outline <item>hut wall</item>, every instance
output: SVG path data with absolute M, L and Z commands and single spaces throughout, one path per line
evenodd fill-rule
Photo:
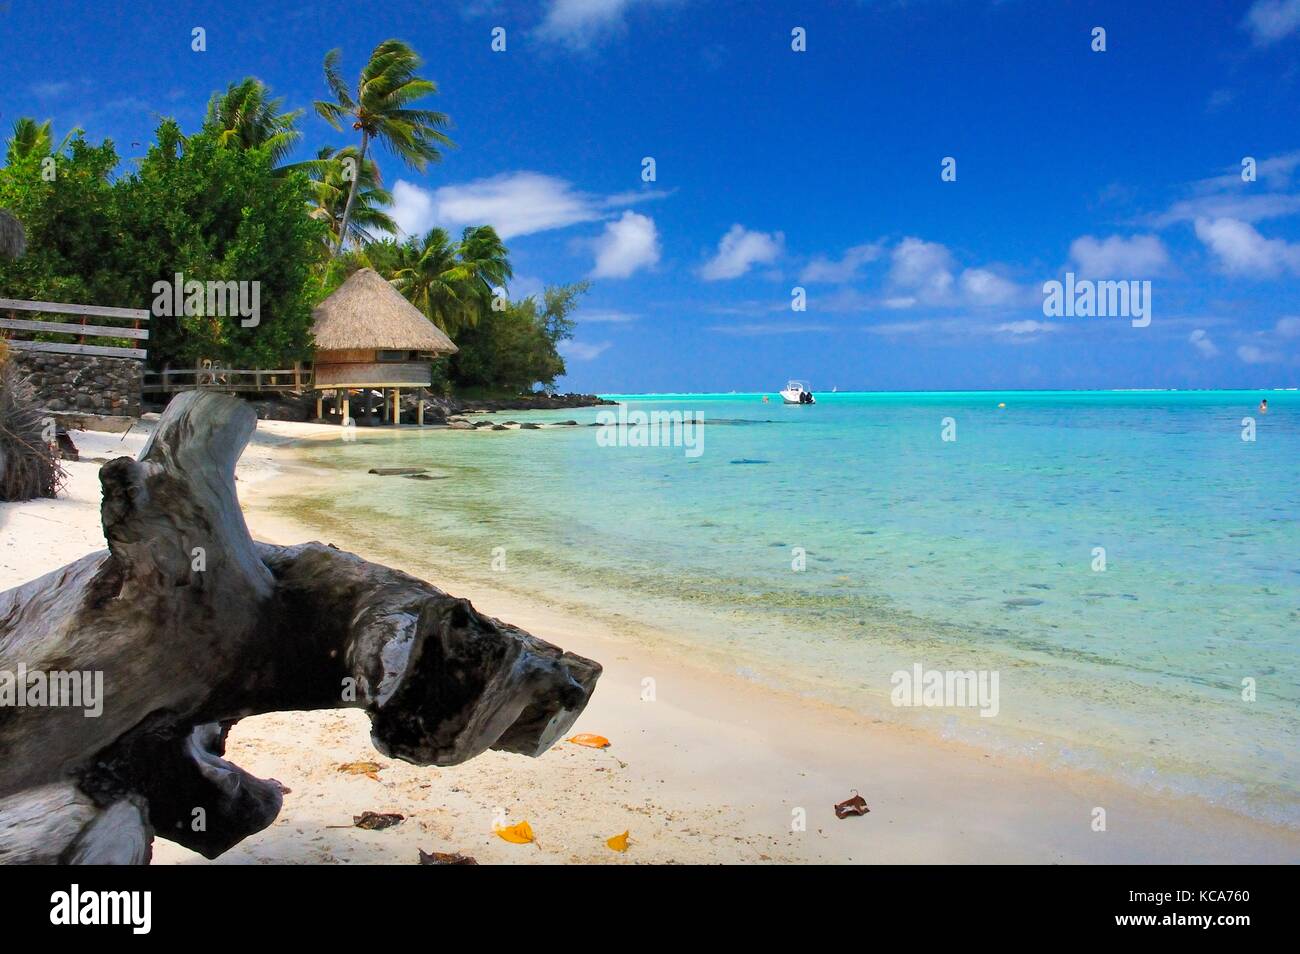
M 431 363 L 424 362 L 344 363 L 323 363 L 318 355 L 314 371 L 314 388 L 327 389 L 340 386 L 428 387 L 431 382 Z
M 143 363 L 135 359 L 25 351 L 10 351 L 10 360 L 27 375 L 43 407 L 51 411 L 79 411 L 103 415 L 139 417 L 143 378 Z
M 358 349 L 356 350 L 317 350 L 315 357 L 316 365 L 376 363 L 376 351 L 372 349 Z

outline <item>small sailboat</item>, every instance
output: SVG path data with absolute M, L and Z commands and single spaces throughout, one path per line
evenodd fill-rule
M 784 389 L 779 392 L 785 404 L 816 404 L 815 398 L 812 392 L 802 381 L 790 380 Z

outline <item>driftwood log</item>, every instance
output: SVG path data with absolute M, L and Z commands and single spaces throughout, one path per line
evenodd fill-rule
M 252 541 L 236 498 L 234 467 L 257 423 L 253 410 L 234 398 L 192 391 L 173 400 L 138 459 L 119 458 L 102 466 L 102 524 L 109 547 L 0 595 L 0 679 L 42 673 L 54 687 L 62 674 L 103 673 L 102 713 L 68 706 L 0 704 L 0 862 L 147 863 L 155 833 L 212 858 L 274 821 L 283 800 L 278 782 L 255 778 L 222 758 L 227 731 L 242 717 L 274 711 L 361 707 L 370 715 L 372 744 L 383 754 L 420 765 L 453 765 L 492 749 L 538 756 L 571 726 L 591 695 L 602 667 L 498 621 L 421 580 L 318 543 L 281 548 Z

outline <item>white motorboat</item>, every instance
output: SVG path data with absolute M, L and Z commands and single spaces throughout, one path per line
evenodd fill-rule
M 802 381 L 792 380 L 787 383 L 786 388 L 779 392 L 785 404 L 815 404 L 816 400 L 810 389 Z

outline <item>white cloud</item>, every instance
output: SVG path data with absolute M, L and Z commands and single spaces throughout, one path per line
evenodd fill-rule
M 1003 333 L 1020 336 L 1042 333 L 1049 333 L 1061 331 L 1064 325 L 1034 320 L 1022 320 L 998 324 L 992 329 L 994 333 Z
M 587 344 L 569 341 L 560 346 L 564 356 L 581 361 L 593 360 L 611 347 L 612 342 L 604 342 Z
M 720 240 L 716 255 L 700 268 L 701 277 L 709 281 L 736 278 L 746 273 L 755 264 L 771 264 L 782 253 L 784 242 L 783 232 L 767 233 L 748 230 L 736 223 Z
M 1045 335 L 1053 334 L 1066 330 L 1066 325 L 1030 319 L 1005 322 L 989 323 L 970 315 L 963 315 L 958 317 L 928 318 L 909 321 L 880 323 L 864 327 L 867 333 L 894 338 L 909 336 L 926 339 L 928 343 L 938 345 L 967 345 L 976 340 L 990 338 L 1001 344 L 1020 345 L 1036 344 Z
M 889 283 L 895 293 L 883 299 L 884 306 L 893 309 L 906 309 L 918 305 L 929 306 L 963 304 L 975 307 L 990 307 L 1011 304 L 1022 294 L 1018 285 L 987 268 L 965 268 L 958 273 L 954 257 L 944 245 L 909 237 L 902 240 L 892 251 Z
M 1300 337 L 1300 317 L 1292 316 L 1280 318 L 1276 324 L 1276 331 L 1279 336 L 1286 338 L 1291 338 Z
M 510 281 L 508 287 L 512 300 L 520 300 L 530 297 L 536 297 L 540 302 L 545 290 L 545 282 L 539 277 L 516 274 Z
M 642 0 L 550 0 L 545 18 L 535 31 L 539 37 L 577 49 L 585 49 L 609 35 L 625 29 L 625 15 L 628 10 Z
M 1256 0 L 1247 13 L 1242 25 L 1251 35 L 1256 44 L 1263 46 L 1278 41 L 1300 28 L 1300 0 Z
M 789 334 L 822 333 L 834 332 L 835 327 L 824 324 L 805 324 L 781 322 L 738 325 L 724 325 L 710 326 L 709 331 L 739 337 L 754 337 Z
M 1075 240 L 1070 247 L 1070 256 L 1081 276 L 1100 279 L 1117 279 L 1122 277 L 1145 276 L 1160 272 L 1169 264 L 1169 257 L 1163 242 L 1155 235 L 1136 235 L 1126 239 L 1116 234 L 1101 240 L 1086 234 Z
M 627 278 L 639 269 L 654 266 L 660 259 L 660 246 L 655 221 L 651 218 L 628 210 L 618 219 L 607 223 L 603 234 L 595 240 L 595 266 L 589 277 L 596 278 Z
M 914 293 L 911 297 L 924 303 L 938 303 L 949 299 L 954 282 L 952 255 L 942 244 L 923 241 L 919 238 L 909 237 L 902 240 L 895 248 L 891 256 L 890 282 L 896 287 Z
M 431 190 L 400 179 L 393 188 L 394 202 L 391 214 L 406 235 L 421 234 L 436 225 L 455 231 L 469 225 L 490 224 L 505 239 L 606 219 L 613 209 L 665 197 L 669 193 L 653 191 L 630 192 L 605 197 L 583 193 L 566 180 L 531 171 L 515 171 Z
M 604 323 L 617 324 L 630 323 L 639 320 L 639 315 L 613 310 L 598 310 L 589 312 L 583 312 L 577 316 L 578 321 L 586 323 Z
M 1231 274 L 1261 276 L 1274 276 L 1287 269 L 1300 274 L 1300 244 L 1292 244 L 1280 239 L 1267 239 L 1250 224 L 1233 219 L 1198 219 L 1195 223 L 1195 232 L 1198 238 L 1216 257 L 1225 271 Z
M 1247 183 L 1242 178 L 1243 168 L 1240 163 L 1233 163 L 1222 174 L 1191 183 L 1192 197 L 1177 200 L 1165 212 L 1142 219 L 1147 225 L 1159 228 L 1203 218 L 1229 218 L 1249 222 L 1256 222 L 1300 213 L 1300 195 L 1287 192 L 1300 165 L 1300 150 L 1290 152 L 1256 160 L 1254 168 L 1256 181 Z
M 1272 363 L 1280 360 L 1276 355 L 1266 352 L 1258 346 L 1253 344 L 1243 344 L 1237 348 L 1237 356 L 1242 362 L 1250 364 L 1257 364 Z
M 497 175 L 465 184 L 440 187 L 433 194 L 439 223 L 450 227 L 490 223 L 503 239 L 559 228 L 600 218 L 600 213 L 593 199 L 574 190 L 571 184 L 563 180 L 538 173 L 524 171 Z
M 856 278 L 862 266 L 878 259 L 883 253 L 885 244 L 881 241 L 850 247 L 838 261 L 821 256 L 816 257 L 807 264 L 801 272 L 799 280 L 806 283 L 824 282 L 841 284 L 849 282 Z
M 1158 228 L 1184 222 L 1193 222 L 1199 218 L 1230 218 L 1248 222 L 1254 222 L 1291 215 L 1300 212 L 1300 196 L 1280 193 L 1267 193 L 1254 195 L 1223 194 L 1202 196 L 1177 201 L 1165 212 L 1148 220 L 1150 224 Z
M 1012 282 L 986 269 L 970 268 L 962 272 L 960 279 L 960 287 L 965 298 L 974 305 L 1002 305 L 1011 303 L 1019 294 L 1019 288 Z
M 419 235 L 426 232 L 435 225 L 435 207 L 432 195 L 419 187 L 403 180 L 398 180 L 393 189 L 393 204 L 389 213 L 403 233 L 407 235 Z
M 71 83 L 64 81 L 45 81 L 32 84 L 29 88 L 32 93 L 39 98 L 52 98 L 60 96 L 69 91 L 73 87 Z
M 1219 350 L 1212 340 L 1208 336 L 1204 329 L 1195 329 L 1190 334 L 1188 340 L 1196 349 L 1201 356 L 1207 358 L 1213 358 L 1219 354 Z

